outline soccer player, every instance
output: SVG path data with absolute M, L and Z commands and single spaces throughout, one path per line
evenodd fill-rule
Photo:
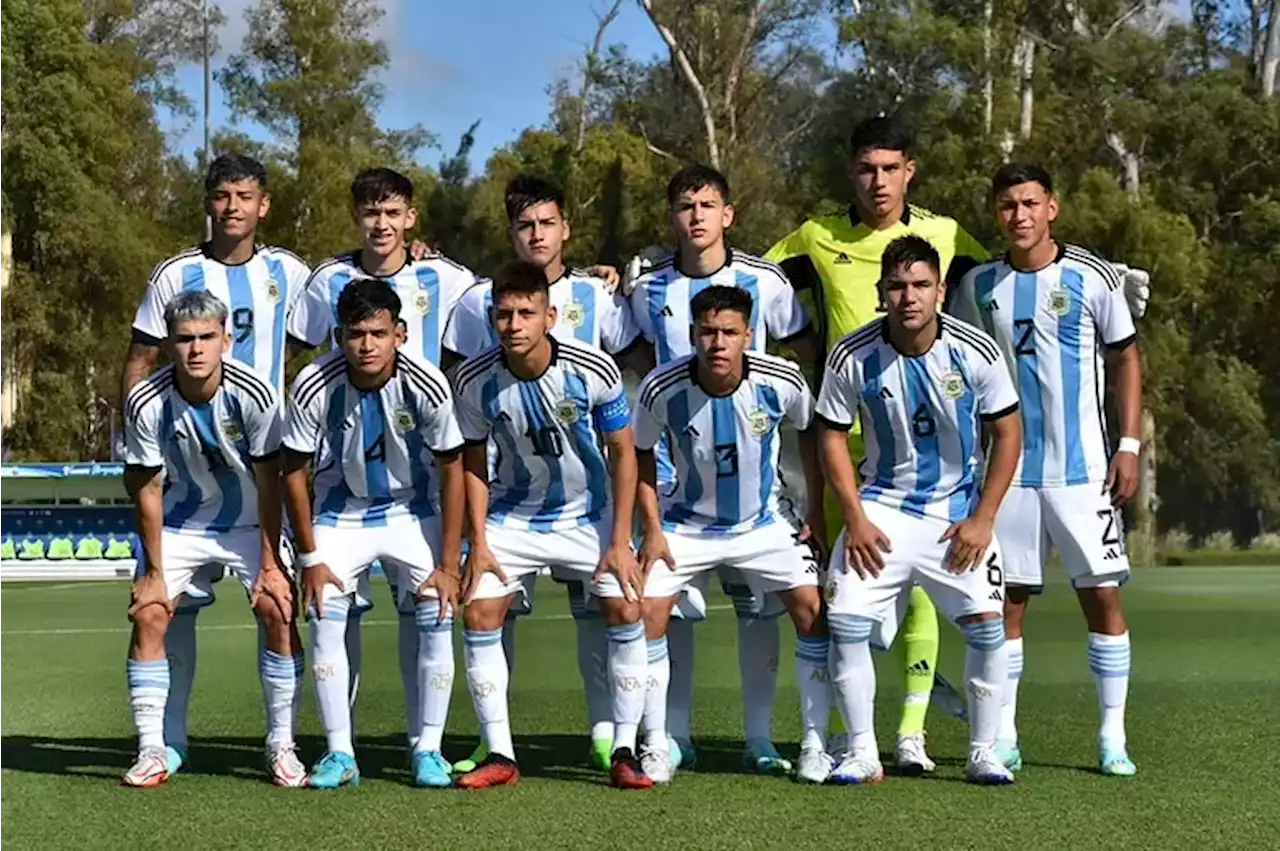
M 410 687 L 418 691 L 422 722 L 412 751 L 413 782 L 420 787 L 450 786 L 450 768 L 440 751 L 453 680 L 452 617 L 458 601 L 464 495 L 458 430 L 449 383 L 436 367 L 399 352 L 405 338 L 400 299 L 389 281 L 359 278 L 347 284 L 338 299 L 339 348 L 304 368 L 294 382 L 285 424 L 285 497 L 298 547 L 306 610 L 311 623 L 312 670 L 321 719 L 326 731 L 327 751 L 313 768 L 308 784 L 319 789 L 358 784 L 360 776 L 353 749 L 348 656 L 345 641 L 349 611 L 363 605 L 359 579 L 376 560 L 395 578 L 401 607 L 404 597 L 412 597 L 418 634 L 417 676 Z M 307 489 L 311 458 L 316 457 L 314 509 Z
M 1088 660 L 1095 679 L 1101 714 L 1100 767 L 1103 774 L 1127 776 L 1137 772 L 1127 753 L 1124 717 L 1130 669 L 1130 641 L 1118 589 L 1129 577 L 1121 508 L 1137 490 L 1142 376 L 1135 330 L 1119 277 L 1110 265 L 1085 249 L 1056 241 L 1051 228 L 1061 206 L 1048 172 L 1038 165 L 1012 163 L 1000 167 L 992 181 L 995 216 L 1008 244 L 1008 254 L 965 275 L 953 307 L 958 315 L 986 329 L 1002 349 L 1023 404 L 1023 450 L 1014 482 L 996 520 L 996 529 L 1007 554 L 1005 624 L 1010 661 L 1000 736 L 1001 756 L 1014 771 L 1021 766 L 1015 720 L 1018 685 L 1023 668 L 1023 621 L 1030 596 L 1043 590 L 1043 570 L 1052 545 L 1058 549 L 1076 590 L 1088 627 Z M 1121 437 L 1113 454 L 1107 434 L 1103 403 L 1107 371 L 1113 377 Z
M 511 240 L 517 258 L 543 270 L 552 306 L 556 308 L 557 320 L 548 333 L 560 340 L 572 340 L 602 349 L 641 378 L 653 367 L 652 352 L 640 336 L 625 298 L 611 293 L 605 283 L 591 273 L 569 268 L 563 254 L 572 233 L 566 215 L 563 189 L 542 178 L 521 174 L 506 184 L 505 201 Z M 577 634 L 578 663 L 585 689 L 591 735 L 591 760 L 600 769 L 609 771 L 613 742 L 613 714 L 606 666 L 607 646 L 604 623 L 595 607 L 585 606 L 586 590 L 581 581 L 566 581 Z M 469 358 L 499 343 L 491 318 L 493 283 L 486 281 L 473 286 L 461 300 L 445 331 L 444 346 L 448 350 Z M 510 610 L 502 633 L 508 664 L 515 667 L 515 615 Z M 467 759 L 454 766 L 457 771 L 471 770 L 485 755 L 483 744 Z M 522 614 L 531 601 L 521 601 Z
M 705 571 L 724 566 L 735 568 L 758 596 L 778 592 L 796 626 L 796 669 L 804 729 L 796 778 L 804 782 L 824 783 L 832 767 L 824 746 L 831 707 L 827 670 L 828 641 L 818 586 L 819 556 L 806 529 L 797 529 L 779 512 L 777 481 L 782 422 L 789 421 L 798 431 L 810 504 L 821 505 L 823 482 L 812 422 L 813 397 L 800 369 L 792 361 L 751 351 L 753 298 L 741 287 L 712 286 L 697 293 L 689 307 L 696 354 L 680 357 L 653 371 L 641 385 L 634 420 L 640 470 L 639 504 L 645 533 L 639 558 L 646 575 L 644 614 L 648 646 L 650 689 L 658 691 L 644 720 L 646 738 L 641 764 L 653 783 L 669 782 L 668 736 L 664 711 L 670 670 L 665 633 L 677 594 Z M 672 435 L 678 489 L 660 509 L 654 451 L 664 433 Z
M 394 287 L 402 306 L 406 338 L 401 353 L 444 369 L 449 364 L 442 361 L 442 339 L 455 305 L 476 279 L 471 271 L 438 253 L 422 254 L 408 244 L 406 235 L 417 223 L 417 209 L 413 206 L 414 186 L 409 178 L 389 168 L 372 168 L 359 172 L 351 184 L 351 214 L 361 236 L 361 248 L 326 260 L 315 269 L 288 320 L 287 333 L 291 349 L 313 349 L 329 343 L 338 327 L 338 299 L 350 281 L 370 277 L 387 280 Z M 399 601 L 399 664 L 405 695 L 409 749 L 413 750 L 423 722 L 417 696 L 419 637 L 413 594 L 401 594 L 395 583 L 395 571 L 387 572 L 393 598 Z M 363 611 L 351 611 L 348 623 L 348 647 L 353 707 L 357 694 L 362 657 L 360 621 Z
M 121 780 L 127 786 L 156 786 L 168 780 L 178 757 L 168 753 L 163 721 L 170 688 L 170 663 L 165 654 L 165 635 L 179 600 L 187 594 L 211 597 L 209 566 L 229 567 L 243 583 L 266 640 L 259 653 L 259 670 L 267 713 L 267 770 L 276 786 L 303 786 L 307 774 L 296 754 L 293 735 L 303 660 L 293 617 L 292 584 L 277 561 L 281 530 L 279 451 L 281 432 L 278 396 L 267 380 L 225 356 L 235 342 L 226 328 L 228 308 L 208 290 L 192 290 L 176 294 L 165 306 L 166 341 L 172 363 L 134 385 L 125 402 L 126 486 L 135 506 L 142 553 L 128 611 L 133 624 L 127 667 L 130 701 L 139 737 L 139 756 Z
M 636 487 L 636 463 L 628 405 L 618 369 L 609 357 L 591 346 L 549 335 L 558 318 L 543 268 L 518 261 L 503 268 L 494 281 L 493 323 L 501 343 L 462 364 L 455 375 L 459 423 L 467 445 L 464 453 L 471 546 L 467 562 L 465 645 L 467 678 L 489 755 L 472 771 L 457 778 L 458 787 L 477 788 L 514 784 L 519 778 L 507 712 L 509 674 L 501 639 L 506 612 L 517 592 L 528 595 L 539 570 L 548 566 L 554 576 L 588 584 L 587 605 L 598 605 L 606 625 L 613 720 L 612 781 L 621 788 L 651 787 L 635 756 L 637 730 L 644 707 L 647 657 L 639 604 L 642 582 L 630 542 Z M 487 445 L 491 438 L 499 447 L 492 484 Z
M 228 307 L 228 331 L 232 334 L 231 359 L 260 373 L 282 398 L 285 360 L 284 325 L 287 314 L 301 292 L 310 271 L 302 260 L 283 248 L 256 244 L 257 227 L 270 210 L 266 169 L 253 158 L 225 153 L 211 163 L 205 179 L 205 203 L 212 222 L 212 240 L 180 253 L 159 264 L 153 271 L 135 318 L 122 381 L 122 399 L 156 367 L 168 331 L 164 318 L 168 304 L 181 292 L 207 290 Z M 213 601 L 212 583 L 222 574 L 218 565 L 209 580 L 197 583 L 182 597 L 166 634 L 166 650 L 170 664 L 170 689 L 164 724 L 171 774 L 179 769 L 187 753 L 187 712 L 196 670 L 196 617 L 200 607 Z
M 765 256 L 781 265 L 793 287 L 812 292 L 827 352 L 842 337 L 876 318 L 880 304 L 877 286 L 883 251 L 892 240 L 913 233 L 926 239 L 939 251 L 942 275 L 954 283 L 967 270 L 988 258 L 987 251 L 954 220 L 907 203 L 907 190 L 916 171 L 911 130 L 896 117 L 877 117 L 861 122 L 852 133 L 846 171 L 853 188 L 854 203 L 845 212 L 809 219 L 774 245 Z M 925 721 L 937 663 L 939 635 L 936 611 L 924 591 L 913 589 L 903 627 L 906 668 L 906 693 L 894 756 L 900 770 L 914 775 L 934 770 L 934 764 L 925 751 Z M 840 528 L 840 511 L 833 493 L 827 492 L 827 528 L 833 533 Z M 851 457 L 860 458 L 864 455 L 863 435 L 857 422 L 849 432 Z
M 817 411 L 822 427 L 822 458 L 828 481 L 838 497 L 845 524 L 833 551 L 826 587 L 832 686 L 850 738 L 850 750 L 830 778 L 837 783 L 875 783 L 884 777 L 873 727 L 875 675 L 869 644 L 875 632 L 880 644 L 889 647 L 909 589 L 918 584 L 967 638 L 966 674 L 969 697 L 970 749 L 965 778 L 980 784 L 1011 784 L 1013 776 L 996 757 L 995 744 L 1007 658 L 1002 617 L 1004 586 L 1001 555 L 993 536 L 994 518 L 1017 465 L 1021 439 L 1017 397 L 999 349 L 986 333 L 937 312 L 945 296 L 939 252 L 923 237 L 911 235 L 890 242 L 883 252 L 881 294 L 888 314 L 839 340 L 828 355 Z M 846 437 L 856 417 L 862 420 L 867 441 L 858 489 Z M 983 425 L 990 429 L 993 445 L 984 482 L 979 486 Z
M 709 286 L 729 286 L 744 289 L 752 298 L 750 350 L 762 352 L 770 338 L 792 347 L 802 362 L 811 363 L 818 357 L 818 341 L 803 307 L 778 266 L 727 246 L 726 235 L 735 217 L 728 181 L 720 172 L 700 164 L 681 169 L 668 181 L 667 193 L 671 228 L 679 240 L 679 250 L 638 278 L 630 296 L 633 315 L 644 337 L 655 347 L 657 364 L 664 365 L 692 353 L 690 302 Z M 727 568 L 720 573 L 722 585 L 732 599 L 738 619 L 738 645 L 746 731 L 744 763 L 754 771 L 783 774 L 791 769 L 772 744 L 771 721 L 780 645 L 777 617 L 784 611 L 775 598 L 758 598 L 740 573 Z M 668 636 L 672 680 L 668 692 L 667 722 L 688 766 L 696 760 L 690 729 L 693 665 L 692 619 L 674 619 Z M 658 448 L 659 484 L 665 492 L 673 488 L 674 472 L 665 443 Z M 823 536 L 821 511 L 809 511 L 812 532 Z

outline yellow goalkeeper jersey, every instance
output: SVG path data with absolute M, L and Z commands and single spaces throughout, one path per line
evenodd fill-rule
M 954 285 L 971 267 L 989 260 L 988 252 L 952 218 L 936 215 L 919 207 L 908 206 L 898 224 L 881 230 L 873 229 L 860 222 L 852 208 L 843 213 L 812 218 L 784 237 L 769 250 L 764 259 L 781 265 L 795 289 L 812 288 L 823 340 L 828 350 L 842 337 L 872 320 L 880 310 L 876 285 L 879 278 L 882 252 L 892 240 L 911 233 L 926 238 L 940 254 L 943 277 Z

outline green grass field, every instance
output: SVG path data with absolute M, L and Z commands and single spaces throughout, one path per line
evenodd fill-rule
M 5 585 L 0 600 L 3 666 L 2 836 L 5 849 L 288 848 L 724 848 L 1275 848 L 1280 830 L 1280 783 L 1274 730 L 1280 698 L 1280 568 L 1199 567 L 1143 570 L 1126 593 L 1135 650 L 1128 734 L 1141 775 L 1128 781 L 1094 773 L 1096 704 L 1085 658 L 1082 623 L 1069 590 L 1059 585 L 1035 603 L 1028 630 L 1020 726 L 1027 765 L 1014 788 L 978 789 L 960 781 L 967 735 L 960 723 L 933 712 L 930 749 L 941 765 L 935 778 L 916 780 L 891 777 L 875 788 L 800 787 L 787 780 L 743 775 L 737 766 L 741 724 L 733 617 L 721 601 L 699 634 L 695 730 L 700 746 L 701 767 L 650 793 L 620 793 L 586 768 L 580 687 L 562 591 L 544 582 L 534 616 L 523 621 L 511 709 L 525 779 L 515 788 L 476 792 L 416 790 L 407 785 L 394 629 L 385 597 L 367 620 L 358 750 L 365 783 L 339 793 L 276 789 L 263 782 L 260 739 L 263 721 L 252 627 L 236 590 L 224 582 L 221 603 L 201 617 L 199 674 L 192 706 L 193 769 L 155 790 L 130 790 L 116 785 L 134 750 L 124 679 L 126 586 L 118 584 Z M 775 734 L 785 752 L 794 753 L 799 724 L 788 649 L 780 677 Z M 882 747 L 890 746 L 901 688 L 897 662 L 882 657 L 878 723 Z M 465 686 L 458 684 L 446 754 L 458 758 L 475 742 L 476 726 Z M 314 760 L 322 743 L 308 685 L 301 743 L 305 760 Z M 962 642 L 945 631 L 942 670 L 959 682 Z

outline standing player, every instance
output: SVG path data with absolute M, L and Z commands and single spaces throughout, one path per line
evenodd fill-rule
M 1005 623 L 1011 661 L 1000 735 L 1001 756 L 1014 771 L 1021 766 L 1015 720 L 1018 683 L 1023 669 L 1022 625 L 1029 597 L 1043 589 L 1043 570 L 1052 545 L 1060 551 L 1088 624 L 1088 661 L 1095 678 L 1101 714 L 1100 767 L 1103 774 L 1127 776 L 1137 772 L 1127 753 L 1124 717 L 1130 667 L 1130 641 L 1118 589 L 1130 576 L 1120 509 L 1137 488 L 1142 375 L 1134 325 L 1122 291 L 1122 281 L 1110 266 L 1083 248 L 1056 242 L 1050 230 L 1060 207 L 1048 172 L 1039 166 L 1013 163 L 1001 167 L 993 178 L 992 193 L 996 217 L 1010 248 L 1006 256 L 966 274 L 954 305 L 957 314 L 985 328 L 1003 349 L 1023 404 L 1023 449 L 1014 483 L 997 518 L 997 531 L 1007 553 Z M 1106 371 L 1113 373 L 1122 437 L 1111 455 L 1103 406 Z
M 507 184 L 505 198 L 511 241 L 517 258 L 542 270 L 547 281 L 550 300 L 557 313 L 557 320 L 548 333 L 562 341 L 572 340 L 605 350 L 642 379 L 653 366 L 651 350 L 644 344 L 624 297 L 612 294 L 604 282 L 587 272 L 572 269 L 565 264 L 564 251 L 572 232 L 565 216 L 565 197 L 561 188 L 539 177 L 519 175 Z M 608 771 L 613 748 L 612 709 L 606 664 L 607 646 L 604 624 L 595 608 L 584 605 L 586 590 L 581 582 L 573 580 L 566 582 L 576 629 L 579 670 L 583 679 L 591 731 L 591 757 L 596 766 Z M 474 285 L 461 300 L 449 323 L 444 340 L 444 349 L 469 358 L 499 343 L 491 318 L 493 289 L 491 281 Z M 508 664 L 514 667 L 515 616 L 510 611 L 502 633 Z M 483 743 L 477 751 L 454 768 L 466 772 L 485 756 Z
M 544 269 L 518 261 L 503 268 L 494 284 L 493 322 L 501 343 L 464 363 L 456 372 L 459 424 L 468 443 L 465 452 L 468 515 L 472 538 L 467 565 L 466 649 L 467 678 L 489 755 L 472 771 L 457 778 L 459 787 L 479 788 L 516 783 L 518 776 L 507 709 L 509 673 L 501 641 L 505 614 L 517 592 L 528 594 L 540 568 L 549 566 L 553 575 L 588 584 L 587 605 L 598 605 L 606 624 L 614 729 L 611 773 L 614 784 L 625 789 L 651 787 L 635 756 L 637 730 L 644 706 L 647 659 L 639 602 L 642 582 L 630 542 L 636 486 L 636 463 L 628 406 L 619 370 L 607 356 L 590 346 L 548 335 L 559 316 L 550 301 Z M 499 449 L 492 484 L 486 446 L 491 438 Z
M 134 625 L 127 665 L 130 700 L 140 743 L 139 757 L 121 780 L 127 786 L 155 786 L 168 780 L 177 757 L 167 753 L 163 719 L 170 686 L 170 664 L 165 655 L 165 636 L 178 601 L 186 595 L 211 596 L 209 567 L 230 567 L 245 587 L 266 640 L 259 654 L 259 669 L 267 711 L 267 767 L 274 784 L 295 787 L 306 782 L 306 770 L 296 755 L 293 734 L 297 706 L 295 694 L 303 663 L 293 617 L 292 586 L 277 560 L 281 529 L 279 470 L 280 417 L 278 399 L 272 387 L 254 372 L 223 356 L 234 343 L 226 329 L 227 307 L 208 291 L 186 291 L 171 299 L 163 312 L 171 364 L 135 385 L 125 401 L 126 485 L 135 505 L 142 552 L 129 613 Z
M 997 346 L 984 332 L 937 312 L 945 296 L 939 253 L 921 236 L 906 236 L 889 243 L 883 254 L 881 292 L 888 315 L 838 340 L 828 357 L 817 412 L 823 425 L 822 456 L 828 479 L 839 500 L 845 525 L 833 552 L 827 587 L 831 680 L 850 738 L 850 751 L 831 776 L 836 783 L 875 783 L 884 777 L 873 728 L 875 677 L 869 643 L 875 631 L 884 647 L 890 646 L 909 589 L 918 583 L 964 634 L 969 647 L 966 664 L 971 735 L 966 779 L 983 784 L 1010 784 L 1014 777 L 995 756 L 1001 692 L 1007 669 L 1002 611 L 1004 590 L 1000 551 L 992 535 L 996 512 L 1012 478 L 1021 442 L 1017 397 Z M 859 491 L 846 440 L 856 417 L 863 420 L 868 440 Z M 993 448 L 983 484 L 979 487 L 983 424 L 993 433 Z
M 696 165 L 683 168 L 670 179 L 667 189 L 671 226 L 679 241 L 679 251 L 638 278 L 630 296 L 633 315 L 646 339 L 653 344 L 659 366 L 692 353 L 690 303 L 695 296 L 712 285 L 743 288 L 752 298 L 750 349 L 761 352 L 770 338 L 792 347 L 803 362 L 811 363 L 817 358 L 818 342 L 804 310 L 782 272 L 773 264 L 727 247 L 725 233 L 732 225 L 735 214 L 726 177 L 710 167 Z M 783 774 L 791 768 L 772 744 L 771 722 L 780 643 L 776 617 L 783 611 L 774 602 L 755 596 L 741 574 L 726 569 L 720 573 L 723 587 L 733 600 L 738 619 L 738 644 L 746 731 L 745 764 L 754 771 Z M 690 739 L 693 662 L 692 620 L 674 620 L 669 635 L 671 675 L 668 704 L 668 724 L 689 765 L 696 759 Z M 659 485 L 669 491 L 674 474 L 665 445 L 659 445 Z M 823 534 L 820 511 L 809 511 L 815 534 Z
M 270 209 L 266 170 L 258 161 L 236 154 L 222 154 L 211 163 L 205 180 L 205 204 L 213 225 L 211 241 L 180 253 L 155 267 L 133 323 L 132 339 L 123 372 L 123 397 L 155 367 L 167 332 L 164 317 L 167 306 L 179 293 L 192 290 L 207 290 L 228 307 L 228 330 L 232 335 L 230 358 L 257 371 L 282 397 L 284 377 L 286 316 L 300 293 L 310 271 L 300 259 L 286 249 L 256 244 L 257 227 Z M 184 596 L 166 633 L 166 651 L 170 664 L 170 693 L 165 716 L 165 739 L 170 748 L 170 772 L 177 772 L 187 754 L 187 710 L 196 670 L 196 616 L 200 607 L 213 602 L 212 578 Z M 200 596 L 200 588 L 209 588 L 208 596 Z M 220 575 L 221 566 L 212 568 L 215 577 Z
M 413 206 L 414 184 L 407 177 L 388 168 L 372 168 L 360 172 L 351 183 L 352 219 L 360 230 L 361 248 L 322 262 L 311 276 L 286 326 L 291 349 L 313 349 L 329 343 L 338 327 L 338 299 L 351 280 L 374 277 L 390 282 L 402 304 L 406 338 L 401 353 L 442 368 L 442 338 L 455 305 L 475 279 L 471 271 L 436 253 L 418 257 L 405 236 L 417 223 L 417 209 Z M 407 731 L 411 751 L 422 723 L 415 684 L 418 678 L 419 634 L 412 595 L 398 593 L 393 570 L 387 573 L 393 595 L 399 602 L 399 663 L 406 700 Z M 348 651 L 353 705 L 356 699 L 362 658 L 360 620 L 362 612 L 353 610 L 348 622 Z
M 680 357 L 651 373 L 641 385 L 634 419 L 641 471 L 639 497 L 644 533 L 640 562 L 646 573 L 644 612 L 648 644 L 650 689 L 659 692 L 649 700 L 642 767 L 655 784 L 669 781 L 668 736 L 664 713 L 670 670 L 665 632 L 676 596 L 703 572 L 726 565 L 737 570 L 758 597 L 777 592 L 793 618 L 797 634 L 796 671 L 802 709 L 803 733 L 797 778 L 805 782 L 824 783 L 832 767 L 824 746 L 831 707 L 827 670 L 828 641 L 818 583 L 818 554 L 809 541 L 808 530 L 798 530 L 779 512 L 777 483 L 782 421 L 787 420 L 798 429 L 810 505 L 822 504 L 823 480 L 811 424 L 814 399 L 799 367 L 783 358 L 748 351 L 753 334 L 749 324 L 754 305 L 751 295 L 740 287 L 707 287 L 689 304 L 696 355 Z M 672 435 L 679 488 L 660 510 L 654 450 L 664 434 Z
M 400 299 L 388 281 L 361 278 L 348 284 L 338 299 L 339 349 L 306 366 L 294 382 L 285 428 L 285 493 L 303 570 L 304 601 L 311 623 L 312 668 L 319 710 L 327 735 L 327 751 L 314 768 L 308 783 L 317 789 L 359 784 L 359 774 L 352 742 L 348 656 L 345 641 L 349 611 L 360 604 L 359 579 L 376 560 L 397 577 L 400 598 L 412 596 L 418 633 L 415 688 L 423 711 L 412 756 L 415 786 L 450 786 L 450 768 L 440 751 L 453 681 L 452 616 L 457 604 L 464 495 L 458 431 L 449 384 L 438 368 L 398 352 L 405 336 Z M 314 510 L 307 490 L 311 458 L 316 457 Z

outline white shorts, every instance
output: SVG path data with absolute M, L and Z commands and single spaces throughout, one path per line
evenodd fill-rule
M 705 536 L 690 532 L 674 531 L 666 533 L 667 544 L 676 563 L 674 571 L 659 561 L 652 567 L 646 580 L 645 593 L 646 598 L 664 598 L 679 595 L 712 570 L 721 567 L 735 570 L 755 598 L 762 599 L 770 594 L 802 587 L 816 587 L 819 583 L 819 566 L 813 550 L 806 544 L 799 543 L 793 529 L 786 523 L 776 522 L 765 526 L 734 535 Z
M 609 575 L 594 584 L 592 578 L 602 557 L 610 545 L 613 519 L 606 517 L 596 523 L 559 531 L 547 532 L 505 527 L 491 522 L 485 527 L 488 546 L 507 578 L 505 583 L 492 572 L 481 577 L 474 599 L 493 599 L 516 595 L 518 600 L 531 600 L 533 585 L 542 567 L 549 568 L 554 579 L 567 582 L 582 582 L 586 594 L 584 605 L 589 608 L 596 606 L 595 597 L 621 598 L 624 594 L 615 576 Z
M 826 582 L 825 595 L 829 613 L 862 616 L 879 622 L 880 629 L 874 644 L 883 648 L 891 646 L 906 609 L 912 585 L 920 584 L 944 616 L 953 621 L 976 614 L 1004 612 L 1004 582 L 1000 544 L 994 539 L 978 568 L 959 575 L 949 573 L 944 565 L 951 542 L 938 542 L 950 524 L 939 519 L 915 517 L 881 504 L 864 500 L 863 507 L 870 521 L 889 538 L 892 552 L 883 553 L 884 568 L 878 577 L 861 578 L 852 567 L 845 573 L 845 530 L 841 532 L 834 546 Z
M 1052 547 L 1058 550 L 1075 588 L 1117 587 L 1129 579 L 1130 566 L 1125 547 L 1122 511 L 1112 505 L 1100 482 L 1079 485 L 1041 488 L 1011 487 L 1001 505 L 996 522 L 996 533 L 1005 549 L 1006 583 L 1011 586 L 1030 587 L 1035 594 L 1043 589 L 1045 566 Z
M 161 555 L 167 591 L 171 600 L 185 594 L 185 599 L 179 602 L 178 610 L 189 611 L 212 604 L 215 599 L 213 585 L 222 578 L 225 570 L 233 572 L 247 591 L 251 590 L 257 579 L 261 566 L 261 533 L 258 527 L 221 532 L 215 537 L 185 534 L 163 528 L 161 535 Z M 135 576 L 140 577 L 147 571 L 140 549 Z
M 415 598 L 417 589 L 429 578 L 436 566 L 436 553 L 440 552 L 440 523 L 437 517 L 418 518 L 404 517 L 389 521 L 386 525 L 355 528 L 316 525 L 314 532 L 316 548 L 324 562 L 344 586 L 341 591 L 332 585 L 325 585 L 324 600 L 349 595 L 358 609 L 367 610 L 373 607 L 368 579 L 369 567 L 379 560 L 396 594 L 398 607 Z

